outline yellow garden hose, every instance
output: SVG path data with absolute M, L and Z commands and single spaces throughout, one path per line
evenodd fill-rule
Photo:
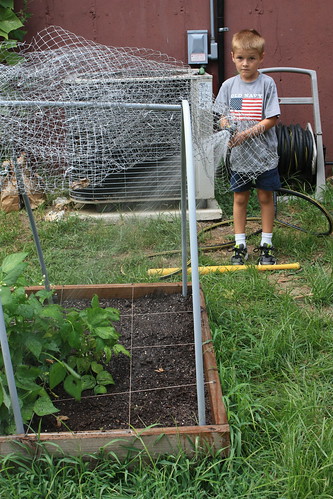
M 245 270 L 249 268 L 254 268 L 259 271 L 286 270 L 296 270 L 300 269 L 300 265 L 297 261 L 296 263 L 287 264 L 265 265 L 233 265 L 213 266 L 209 266 L 199 267 L 199 274 L 203 275 L 211 273 L 218 272 L 222 273 L 225 272 Z M 177 273 L 181 272 L 182 268 L 158 268 L 154 269 L 148 269 L 148 275 L 152 275 L 167 276 Z M 188 273 L 191 273 L 191 267 L 187 268 Z

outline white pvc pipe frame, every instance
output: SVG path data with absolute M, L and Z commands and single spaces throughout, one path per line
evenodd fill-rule
M 181 105 L 157 104 L 123 103 L 97 102 L 91 101 L 16 101 L 0 100 L 0 106 L 17 107 L 58 107 L 81 108 L 92 107 L 96 108 L 115 107 L 162 111 L 171 111 L 181 112 L 182 117 L 181 134 L 181 209 L 182 231 L 182 295 L 187 297 L 187 252 L 186 205 L 188 204 L 191 267 L 192 267 L 192 294 L 194 329 L 196 376 L 198 415 L 198 425 L 206 425 L 204 386 L 204 377 L 202 347 L 201 314 L 198 260 L 198 248 L 196 222 L 196 204 L 195 173 L 193 156 L 192 132 L 189 102 L 183 99 Z M 23 423 L 15 391 L 12 398 L 12 404 L 16 425 L 17 433 L 22 433 Z M 8 382 L 11 386 L 15 384 L 12 366 L 10 360 L 10 366 L 6 373 Z M 7 334 L 0 327 L 0 335 Z M 186 201 L 186 191 L 187 193 L 187 204 Z

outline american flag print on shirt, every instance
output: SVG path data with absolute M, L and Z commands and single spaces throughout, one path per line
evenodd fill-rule
M 262 121 L 262 98 L 231 97 L 230 102 L 230 113 L 236 118 L 240 119 L 244 119 L 258 121 Z

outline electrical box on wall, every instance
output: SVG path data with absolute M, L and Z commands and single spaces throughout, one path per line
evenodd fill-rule
M 187 30 L 188 52 L 188 64 L 193 65 L 199 65 L 208 64 L 208 30 Z

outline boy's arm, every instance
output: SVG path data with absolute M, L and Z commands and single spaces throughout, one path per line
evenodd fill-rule
M 264 119 L 252 127 L 246 130 L 237 133 L 232 138 L 229 143 L 229 147 L 234 147 L 239 145 L 248 139 L 259 135 L 265 132 L 275 126 L 278 120 L 278 116 L 274 116 L 272 117 Z

